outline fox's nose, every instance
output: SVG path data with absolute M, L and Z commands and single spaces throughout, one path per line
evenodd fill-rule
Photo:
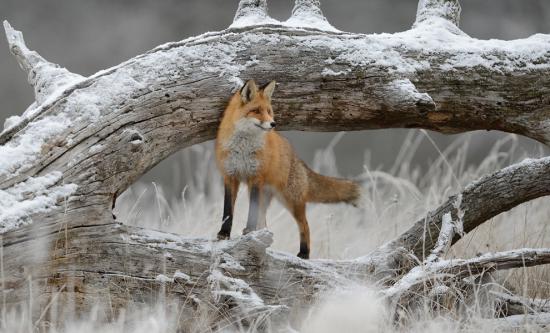
M 272 128 L 275 128 L 276 127 L 276 123 L 275 122 L 271 122 L 270 124 Z

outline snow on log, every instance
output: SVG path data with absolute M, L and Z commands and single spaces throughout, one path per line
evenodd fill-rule
M 56 64 L 47 61 L 36 52 L 28 49 L 25 43 L 22 33 L 12 28 L 8 22 L 4 20 L 4 27 L 10 51 L 17 60 L 20 66 L 28 75 L 29 84 L 33 86 L 37 103 L 42 103 L 56 91 L 83 79 L 81 75 L 72 73 Z
M 427 20 L 439 19 L 443 19 L 451 23 L 458 28 L 460 20 L 461 7 L 458 0 L 420 0 L 418 6 L 416 19 L 415 26 Z
M 457 290 L 457 285 L 468 279 L 475 279 L 479 275 L 485 274 L 497 270 L 501 270 L 522 267 L 528 267 L 550 263 L 550 249 L 521 249 L 495 253 L 487 253 L 480 256 L 469 259 L 458 259 L 454 258 L 449 260 L 431 261 L 427 261 L 413 268 L 392 286 L 383 291 L 384 293 L 394 307 L 399 306 L 409 307 L 412 302 L 411 300 L 420 295 L 428 295 L 431 293 L 440 295 L 452 291 Z
M 441 229 L 439 233 L 438 239 L 436 244 L 430 255 L 426 259 L 427 262 L 434 262 L 443 259 L 443 256 L 446 255 L 451 246 L 453 237 L 454 237 L 456 227 L 452 219 L 451 213 L 447 212 L 442 218 Z
M 54 99 L 59 97 L 58 92 L 62 91 L 69 86 L 81 81 L 84 78 L 80 75 L 69 72 L 68 70 L 46 60 L 36 52 L 28 49 L 25 43 L 22 33 L 16 30 L 5 20 L 3 23 L 10 51 L 14 55 L 20 66 L 28 74 L 28 81 L 34 89 L 36 103 L 31 106 L 30 111 L 34 110 L 36 106 L 44 103 L 49 99 Z M 4 126 L 6 130 L 17 127 L 21 121 L 20 116 L 13 116 L 7 119 Z M 31 116 L 28 112 L 24 112 L 23 118 Z
M 337 32 L 339 31 L 330 24 L 324 15 L 321 9 L 321 5 L 319 0 L 296 0 L 294 8 L 293 8 L 291 17 L 285 22 L 286 25 L 294 27 L 300 27 L 317 29 L 327 31 Z
M 234 28 L 243 27 L 254 25 L 263 25 L 271 23 L 277 24 L 279 22 L 269 17 L 268 13 L 267 0 L 240 0 L 233 22 L 230 28 Z
M 504 316 L 508 316 L 524 314 L 535 314 L 543 312 L 550 313 L 550 300 L 546 299 L 533 299 L 522 297 L 499 291 L 494 291 L 490 293 L 495 296 L 496 304 L 496 310 L 499 315 Z
M 99 299 L 109 299 L 114 309 L 151 301 L 161 292 L 178 301 L 217 305 L 221 318 L 275 314 L 293 315 L 291 310 L 309 302 L 319 290 L 350 282 L 372 280 L 391 287 L 405 274 L 425 264 L 424 255 L 432 253 L 440 260 L 428 260 L 429 265 L 443 265 L 442 255 L 448 247 L 450 235 L 468 232 L 491 217 L 528 200 L 550 194 L 550 158 L 526 161 L 482 178 L 416 223 L 408 232 L 371 254 L 351 261 L 304 261 L 295 257 L 268 250 L 270 235 L 262 231 L 226 243 L 203 239 L 186 239 L 180 236 L 125 226 L 113 220 L 112 207 L 116 197 L 153 166 L 178 150 L 213 138 L 227 98 L 248 78 L 280 82 L 274 101 L 275 116 L 281 130 L 337 131 L 388 128 L 425 128 L 449 134 L 481 129 L 517 133 L 550 145 L 550 35 L 538 34 L 524 39 L 507 41 L 472 39 L 457 28 L 460 9 L 456 0 L 421 0 L 414 28 L 401 33 L 369 35 L 339 32 L 327 23 L 316 0 L 297 0 L 291 18 L 283 23 L 268 17 L 266 0 L 241 0 L 233 24 L 227 29 L 160 46 L 119 65 L 84 78 L 51 64 L 26 46 L 20 33 L 4 23 L 10 47 L 35 89 L 37 99 L 21 117 L 9 120 L 0 136 L 0 232 L 3 245 L 5 300 L 9 305 L 26 301 L 31 291 L 42 304 L 32 309 L 40 312 L 53 296 L 76 298 L 78 310 L 87 310 Z M 484 269 L 501 259 L 492 256 L 485 261 L 469 262 L 449 273 L 458 274 L 474 264 Z M 547 264 L 547 253 L 534 252 L 531 264 Z M 498 268 L 519 265 L 518 256 L 498 262 Z M 456 226 L 440 235 L 441 221 L 449 221 L 449 213 Z

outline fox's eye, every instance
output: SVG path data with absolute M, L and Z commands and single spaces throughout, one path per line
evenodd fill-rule
M 260 109 L 258 108 L 254 109 L 253 108 L 250 112 L 257 114 L 260 114 Z

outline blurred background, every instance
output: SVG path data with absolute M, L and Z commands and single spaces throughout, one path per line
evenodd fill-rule
M 23 31 L 28 45 L 49 60 L 85 76 L 115 65 L 165 42 L 175 41 L 206 32 L 223 29 L 231 23 L 238 4 L 238 0 L 131 0 L 110 1 L 106 0 L 0 0 L 0 18 L 9 20 L 16 29 Z M 462 15 L 461 28 L 472 37 L 483 38 L 513 39 L 526 37 L 536 33 L 550 33 L 550 0 L 462 0 Z M 396 32 L 409 29 L 415 17 L 417 1 L 407 0 L 322 0 L 323 10 L 329 21 L 340 30 L 364 33 Z M 395 129 L 348 133 L 340 138 L 335 146 L 337 168 L 342 176 L 358 175 L 366 163 L 371 168 L 388 170 L 412 130 Z M 0 39 L 0 125 L 8 116 L 21 114 L 33 100 L 32 89 L 27 85 L 26 78 L 11 55 L 4 38 Z M 192 176 L 192 170 L 184 170 L 183 166 L 192 169 L 197 167 L 192 155 L 184 151 L 167 159 L 142 178 L 144 182 L 156 181 L 169 195 L 179 195 Z M 314 133 L 286 132 L 302 159 L 311 165 L 316 149 L 327 147 L 335 133 Z M 423 140 L 411 162 L 425 171 L 439 154 L 435 146 L 442 150 L 457 137 L 428 133 L 435 141 Z M 466 158 L 466 164 L 478 164 L 503 133 L 479 132 L 472 135 L 470 149 Z M 272 0 L 268 2 L 271 16 L 280 20 L 288 19 L 293 6 L 293 0 Z M 548 154 L 548 149 L 528 139 L 519 139 L 520 146 L 532 155 Z M 211 143 L 205 143 L 201 149 L 211 150 Z M 368 150 L 367 157 L 363 152 Z

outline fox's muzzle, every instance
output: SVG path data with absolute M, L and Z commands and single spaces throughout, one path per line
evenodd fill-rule
M 275 128 L 276 123 L 273 121 L 264 121 L 266 122 L 262 122 L 257 126 L 266 131 L 273 130 L 271 129 Z

